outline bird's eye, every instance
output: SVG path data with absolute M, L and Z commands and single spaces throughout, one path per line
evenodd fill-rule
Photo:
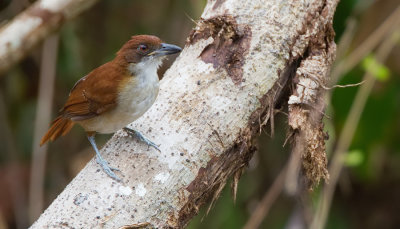
M 144 44 L 142 44 L 138 46 L 138 50 L 144 52 L 146 52 L 148 50 L 148 46 Z

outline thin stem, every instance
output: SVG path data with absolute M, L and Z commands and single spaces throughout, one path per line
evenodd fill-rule
M 52 100 L 53 100 L 56 65 L 58 49 L 57 50 L 59 37 L 58 35 L 52 35 L 45 40 L 43 47 L 41 66 L 38 103 L 36 113 L 33 144 L 32 148 L 33 148 L 32 158 L 30 187 L 29 198 L 29 216 L 32 223 L 41 213 L 43 209 L 44 199 L 44 189 L 43 191 L 46 162 L 47 145 L 40 147 L 39 144 L 41 138 L 46 131 L 51 119 Z
M 330 182 L 326 185 L 322 194 L 322 197 L 318 205 L 317 212 L 313 220 L 311 227 L 313 229 L 317 229 L 324 228 L 327 218 L 335 190 L 343 165 L 343 159 L 350 145 L 359 122 L 362 113 L 365 107 L 366 102 L 376 81 L 374 76 L 367 72 L 364 76 L 365 83 L 361 86 L 356 96 L 352 106 L 350 112 L 338 141 L 337 147 L 333 155 L 330 170 Z M 383 63 L 396 43 L 398 38 L 393 36 L 393 34 L 385 39 L 377 50 L 376 58 L 379 62 Z
M 285 182 L 287 167 L 288 166 L 285 166 L 276 178 L 270 189 L 265 194 L 260 203 L 259 203 L 244 227 L 244 229 L 251 229 L 258 228 L 259 226 L 267 215 L 272 205 L 275 201 L 281 192 L 282 192 Z
M 400 4 L 393 12 L 374 32 L 360 45 L 347 57 L 338 63 L 335 68 L 331 74 L 332 82 L 336 82 L 340 76 L 346 74 L 349 70 L 353 68 L 367 55 L 384 39 L 390 35 L 396 27 L 399 20 L 400 14 Z

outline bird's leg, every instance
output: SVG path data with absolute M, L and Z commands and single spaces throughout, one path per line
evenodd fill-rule
M 122 181 L 121 180 L 113 171 L 113 170 L 117 171 L 121 171 L 119 169 L 113 168 L 109 166 L 107 161 L 104 159 L 102 157 L 97 147 L 95 140 L 94 135 L 89 135 L 88 133 L 88 137 L 87 135 L 89 141 L 93 147 L 96 153 L 96 161 L 103 169 L 106 173 L 108 175 L 112 178 L 118 181 Z
M 124 127 L 123 130 L 129 135 L 133 137 L 137 137 L 140 140 L 144 142 L 149 146 L 151 146 L 160 152 L 162 152 L 161 151 L 155 143 L 145 137 L 143 134 L 136 130 L 128 128 L 129 127 Z

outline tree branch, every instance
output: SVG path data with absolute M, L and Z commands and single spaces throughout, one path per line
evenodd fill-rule
M 106 228 L 117 228 L 127 225 L 163 228 L 180 228 L 186 226 L 202 205 L 209 199 L 216 200 L 229 177 L 235 174 L 235 183 L 255 150 L 253 139 L 260 133 L 260 124 L 267 123 L 265 119 L 273 114 L 273 108 L 282 98 L 282 94 L 290 89 L 292 76 L 314 37 L 306 31 L 315 31 L 322 38 L 326 27 L 331 26 L 332 17 L 318 17 L 318 13 L 327 11 L 331 16 L 336 6 L 319 0 L 311 0 L 306 3 L 294 0 L 290 1 L 219 0 L 209 1 L 197 26 L 187 40 L 186 46 L 171 68 L 167 71 L 161 83 L 159 96 L 150 110 L 132 125 L 160 145 L 161 153 L 139 142 L 128 137 L 122 132 L 117 132 L 103 148 L 102 153 L 112 166 L 118 168 L 122 171 L 119 175 L 123 181 L 119 183 L 106 176 L 93 159 L 75 178 L 42 215 L 32 228 L 55 227 L 92 228 L 102 226 Z
M 0 29 L 0 76 L 9 69 L 9 68 L 19 61 L 36 45 L 66 22 L 92 6 L 97 0 L 39 0 L 7 24 Z

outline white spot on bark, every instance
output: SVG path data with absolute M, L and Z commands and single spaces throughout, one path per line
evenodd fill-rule
M 301 104 L 301 100 L 298 96 L 292 95 L 291 95 L 289 99 L 288 104 L 292 105 L 293 104 Z
M 131 194 L 133 191 L 130 187 L 126 186 L 120 186 L 119 189 L 120 194 L 124 195 L 128 195 L 127 196 Z
M 136 192 L 135 190 L 136 195 L 140 196 L 141 197 L 145 196 L 145 195 L 147 191 L 144 186 L 143 183 L 139 183 L 137 187 L 136 188 Z
M 159 182 L 163 183 L 169 178 L 170 174 L 168 173 L 160 172 L 162 173 L 157 174 L 154 178 L 155 181 L 159 181 Z

